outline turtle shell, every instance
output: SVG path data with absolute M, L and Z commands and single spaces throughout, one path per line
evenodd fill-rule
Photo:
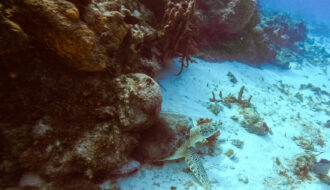
M 151 127 L 143 132 L 142 133 L 140 142 L 133 152 L 133 157 L 143 163 L 150 162 L 158 161 L 166 158 L 170 156 L 182 145 L 189 140 L 190 129 L 194 126 L 193 121 L 190 117 L 181 114 L 166 112 L 162 112 L 158 121 Z

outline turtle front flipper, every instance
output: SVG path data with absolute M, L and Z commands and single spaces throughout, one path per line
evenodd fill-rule
M 206 172 L 198 155 L 193 147 L 189 147 L 186 153 L 185 157 L 185 161 L 189 167 L 192 172 L 199 181 L 203 186 L 206 190 L 211 190 L 209 180 Z

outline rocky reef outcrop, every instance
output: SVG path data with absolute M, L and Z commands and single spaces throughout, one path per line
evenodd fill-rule
M 199 45 L 199 51 L 196 56 L 212 61 L 238 61 L 252 65 L 260 65 L 264 63 L 270 63 L 278 65 L 286 68 L 288 64 L 278 56 L 284 48 L 292 48 L 296 41 L 297 42 L 305 40 L 307 31 L 306 26 L 301 22 L 292 21 L 288 16 L 281 14 L 273 15 L 262 12 L 254 0 L 235 0 L 229 1 L 198 1 L 197 8 L 198 13 L 204 16 L 200 17 L 201 32 L 198 39 Z
M 12 19 L 17 22 L 28 35 L 31 38 L 42 45 L 48 48 L 65 60 L 66 63 L 80 70 L 89 71 L 99 71 L 105 69 L 107 63 L 105 58 L 101 58 L 103 54 L 98 52 L 99 51 L 94 31 L 88 28 L 87 24 L 80 20 L 80 15 L 78 9 L 74 4 L 64 0 L 54 1 L 39 1 L 26 0 L 22 1 L 15 1 L 15 6 L 12 10 Z
M 122 166 L 129 160 L 129 155 L 136 146 L 140 138 L 140 132 L 152 126 L 160 111 L 161 105 L 161 95 L 159 85 L 150 77 L 141 73 L 122 75 L 112 80 L 104 81 L 97 77 L 85 76 L 76 76 L 72 79 L 72 73 L 62 72 L 54 73 L 43 78 L 44 82 L 18 74 L 18 78 L 23 78 L 27 80 L 33 80 L 25 87 L 20 85 L 19 81 L 11 81 L 10 84 L 15 86 L 15 89 L 7 92 L 1 97 L 7 101 L 1 113 L 1 146 L 7 147 L 1 150 L 1 175 L 7 176 L 1 180 L 2 187 L 17 182 L 24 172 L 31 171 L 55 183 L 64 180 L 66 176 L 76 175 L 91 179 L 97 177 L 99 172 L 112 170 Z M 37 85 L 36 89 L 29 89 L 31 84 Z M 36 74 L 32 76 L 39 78 L 43 76 Z M 7 84 L 1 83 L 2 89 Z M 61 79 L 55 80 L 58 76 Z M 29 93 L 39 93 L 33 95 Z M 52 72 L 47 70 L 43 72 Z
M 3 33 L 0 40 L 1 90 L 0 99 L 2 103 L 0 125 L 1 147 L 7 147 L 0 150 L 0 174 L 5 177 L 0 180 L 0 188 L 16 187 L 27 172 L 33 176 L 38 176 L 45 182 L 42 188 L 55 189 L 71 189 L 65 181 L 69 179 L 73 181 L 72 187 L 82 185 L 82 179 L 88 180 L 87 187 L 93 187 L 113 171 L 125 165 L 130 159 L 130 154 L 139 142 L 141 132 L 153 126 L 160 112 L 162 99 L 159 84 L 149 76 L 154 76 L 159 67 L 149 55 L 142 56 L 143 43 L 153 38 L 155 31 L 147 22 L 152 13 L 136 2 L 108 1 L 32 1 L 28 0 L 20 1 L 13 0 L 1 4 L 1 29 Z

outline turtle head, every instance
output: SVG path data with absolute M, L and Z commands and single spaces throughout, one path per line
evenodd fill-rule
M 219 122 L 209 122 L 201 124 L 198 125 L 192 128 L 191 128 L 190 132 L 190 136 L 188 145 L 190 146 L 198 142 L 211 136 L 219 130 L 222 124 L 219 120 Z
M 206 123 L 199 125 L 200 129 L 200 132 L 203 138 L 207 138 L 211 136 L 219 130 L 221 125 L 223 124 L 219 121 L 220 122 L 212 122 Z

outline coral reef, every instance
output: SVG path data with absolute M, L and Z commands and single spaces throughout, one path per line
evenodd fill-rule
M 120 176 L 136 171 L 139 167 L 135 159 L 142 163 L 160 160 L 174 154 L 189 138 L 189 133 L 193 126 L 192 120 L 186 116 L 170 113 L 162 113 L 159 118 L 162 99 L 160 88 L 154 78 L 167 61 L 180 56 L 181 69 L 178 75 L 194 61 L 190 56 L 195 53 L 197 48 L 201 50 L 199 57 L 229 60 L 242 60 L 255 65 L 265 61 L 277 59 L 281 63 L 281 56 L 291 52 L 283 50 L 283 46 L 289 50 L 296 48 L 296 41 L 303 40 L 306 36 L 306 29 L 302 23 L 284 24 L 292 21 L 282 15 L 262 17 L 261 24 L 259 14 L 254 0 L 228 0 L 222 1 L 200 0 L 154 0 L 82 0 L 12 0 L 0 2 L 0 99 L 1 103 L 0 118 L 0 168 L 0 189 L 9 188 L 26 189 L 28 179 L 35 180 L 36 184 L 29 184 L 41 189 L 98 189 L 100 184 L 108 177 Z M 249 99 L 243 99 L 244 85 L 236 98 L 230 95 L 216 99 L 214 93 L 209 108 L 217 115 L 222 109 L 218 101 L 229 107 L 234 103 L 243 108 L 250 107 L 252 95 Z M 261 135 L 271 132 L 261 117 L 254 110 L 253 114 L 245 113 L 246 120 L 244 124 L 247 129 Z M 196 144 L 196 152 L 213 154 L 219 131 L 210 136 L 197 136 L 195 140 L 204 140 Z M 204 129 L 208 126 L 221 125 L 208 119 L 197 120 L 197 128 Z M 325 91 L 314 86 L 304 86 L 316 92 L 324 95 Z M 234 84 L 238 81 L 233 74 L 228 73 L 229 80 Z M 197 154 L 191 150 L 190 154 L 194 159 Z M 110 188 L 119 189 L 115 184 Z M 206 130 L 198 132 L 209 134 Z M 307 47 L 300 47 L 303 52 Z
M 141 72 L 146 72 L 153 77 L 158 71 L 159 67 L 156 62 L 154 51 L 157 51 L 151 46 L 154 46 L 154 42 L 157 37 L 156 25 L 151 25 L 153 18 L 153 13 L 146 8 L 141 4 L 133 0 L 125 1 L 120 1 L 116 0 L 112 1 L 108 1 L 104 0 L 100 1 L 93 0 L 87 7 L 83 17 L 89 27 L 90 27 L 95 31 L 96 35 L 100 42 L 99 46 L 102 46 L 109 58 L 110 62 L 107 69 L 112 74 L 134 72 L 140 71 Z
M 260 17 L 254 0 L 237 0 L 215 1 L 205 0 L 207 1 L 198 1 L 197 10 L 203 16 L 201 20 L 201 36 L 199 36 L 199 46 L 200 51 L 195 55 L 197 56 L 210 61 L 216 61 L 235 60 L 250 64 L 255 65 L 274 59 L 275 53 L 268 46 L 263 37 L 263 33 L 255 28 L 260 21 Z
M 191 52 L 186 44 L 189 43 L 193 44 L 191 37 L 193 33 L 191 28 L 194 26 L 190 21 L 194 14 L 194 0 L 187 4 L 185 2 L 178 7 L 175 2 L 170 5 L 177 6 L 175 10 L 170 7 L 166 10 L 162 10 L 160 15 L 165 18 L 163 24 L 155 20 L 153 9 L 149 10 L 143 3 L 149 5 L 147 1 L 140 2 L 131 0 L 125 2 L 116 0 L 108 1 L 104 0 L 100 1 L 93 0 L 89 1 L 79 1 L 71 0 L 71 2 L 64 0 L 53 2 L 55 1 L 44 0 L 36 2 L 29 0 L 19 1 L 15 0 L 7 3 L 1 7 L 1 23 L 5 28 L 4 33 L 6 34 L 1 42 L 1 54 L 13 51 L 10 49 L 23 49 L 19 46 L 27 45 L 32 46 L 38 50 L 46 47 L 48 52 L 60 57 L 59 62 L 84 71 L 100 71 L 105 70 L 114 76 L 122 73 L 137 72 L 142 72 L 152 76 L 159 72 L 160 66 L 158 62 L 163 63 L 172 58 L 182 55 L 186 64 L 192 61 L 189 56 Z M 175 45 L 166 46 L 167 38 L 170 38 L 174 42 L 180 41 Z M 181 18 L 175 16 L 174 12 L 179 12 L 187 18 L 178 22 Z M 178 33 L 171 33 L 177 31 L 178 27 L 181 29 Z M 17 45 L 13 47 L 14 41 Z M 165 51 L 171 52 L 168 55 Z M 168 30 L 169 25 L 172 29 Z M 13 34 L 9 31 L 15 31 Z
M 1 175 L 7 177 L 1 182 L 1 186 L 15 185 L 20 178 L 19 173 L 26 171 L 31 171 L 38 174 L 42 177 L 52 181 L 56 184 L 65 179 L 66 176 L 75 174 L 76 177 L 97 178 L 100 171 L 111 171 L 124 165 L 129 159 L 130 154 L 139 141 L 139 133 L 145 129 L 152 126 L 159 113 L 161 104 L 161 95 L 159 86 L 152 78 L 140 73 L 124 75 L 109 81 L 105 81 L 89 75 L 81 75 L 61 70 L 57 71 L 52 67 L 39 65 L 33 75 L 26 75 L 20 71 L 18 79 L 6 80 L 0 84 L 3 87 L 11 83 L 16 87 L 3 93 L 1 99 L 8 101 L 3 106 L 6 110 L 0 114 L 7 117 L 1 117 L 1 145 L 8 148 L 1 150 Z M 36 91 L 30 85 L 22 86 L 18 80 L 24 79 L 37 85 L 39 94 L 28 95 Z M 42 82 L 37 79 L 47 73 Z M 19 94 L 20 96 L 15 96 L 11 94 Z M 20 123 L 25 120 L 25 125 Z M 9 75 L 3 75 L 4 79 Z M 48 105 L 42 108 L 42 104 Z M 31 112 L 26 115 L 26 111 Z
M 117 99 L 120 103 L 120 107 L 117 108 L 116 113 L 112 113 L 119 115 L 117 117 L 122 127 L 123 125 L 125 131 L 130 131 L 132 130 L 137 131 L 145 129 L 151 126 L 157 118 L 160 112 L 162 99 L 159 85 L 151 78 L 143 74 L 137 73 L 135 74 L 122 75 L 114 80 L 114 84 L 113 85 L 117 91 L 116 90 Z
M 80 19 L 79 11 L 75 5 L 65 0 L 54 1 L 44 0 L 39 1 L 26 0 L 22 1 L 14 1 L 16 6 L 13 15 L 13 20 L 19 24 L 28 35 L 31 38 L 42 45 L 50 49 L 61 57 L 66 60 L 66 63 L 80 70 L 89 71 L 99 71 L 105 69 L 107 61 L 99 51 L 100 51 L 96 45 L 95 33 L 83 22 Z
M 200 36 L 202 40 L 201 39 L 202 46 L 217 45 L 213 43 L 218 43 L 218 41 L 222 39 L 231 38 L 238 35 L 244 31 L 247 28 L 255 22 L 254 19 L 257 19 L 257 12 L 254 0 L 231 0 L 221 1 L 203 0 L 201 1 L 197 1 L 197 11 L 203 16 L 201 19 L 201 32 L 204 36 Z
M 294 21 L 286 15 L 280 14 L 267 14 L 259 10 L 254 0 L 236 0 L 216 1 L 205 0 L 201 1 L 197 1 L 196 12 L 203 16 L 199 19 L 201 34 L 198 39 L 199 45 L 198 44 L 199 52 L 195 55 L 201 58 L 212 61 L 220 61 L 233 60 L 238 61 L 252 65 L 259 65 L 267 62 L 275 64 L 282 67 L 288 67 L 289 63 L 284 56 L 288 53 L 294 53 L 295 49 L 294 46 L 296 42 L 305 40 L 307 32 L 306 27 L 303 23 Z
M 305 40 L 307 35 L 307 29 L 303 22 L 292 21 L 290 17 L 287 15 L 280 13 L 281 14 L 270 15 L 266 15 L 261 21 L 260 27 L 262 28 L 264 33 L 266 37 L 267 42 L 277 47 L 291 47 L 293 46 L 295 42 Z
M 0 2 L 0 28 L 2 34 L 0 38 L 0 62 L 1 67 L 0 86 L 1 90 L 0 97 L 2 104 L 0 112 L 1 139 L 0 143 L 3 148 L 0 152 L 0 175 L 5 177 L 0 180 L 0 188 L 15 187 L 24 173 L 30 172 L 41 178 L 50 189 L 68 189 L 78 187 L 81 181 L 85 179 L 86 188 L 95 189 L 95 185 L 99 183 L 109 175 L 124 171 L 127 164 L 131 163 L 130 155 L 141 139 L 140 135 L 146 130 L 150 129 L 158 119 L 162 100 L 159 85 L 152 79 L 160 69 L 158 62 L 165 41 L 159 40 L 166 24 L 172 23 L 171 27 L 181 26 L 181 32 L 174 34 L 166 33 L 166 37 L 182 39 L 177 49 L 173 50 L 168 46 L 170 54 L 163 58 L 164 62 L 177 56 L 185 50 L 185 39 L 189 34 L 192 24 L 187 22 L 194 14 L 194 1 L 189 2 L 189 8 L 182 4 L 179 10 L 187 16 L 186 20 L 178 24 L 170 12 L 166 13 L 170 17 L 164 20 L 163 24 L 155 21 L 154 14 L 161 18 L 165 17 L 165 1 L 161 13 L 151 9 L 148 1 L 88 0 L 81 1 L 73 0 L 61 0 L 57 1 L 45 0 L 37 1 L 29 0 Z M 72 182 L 71 186 L 66 182 L 69 178 Z M 185 58 L 189 56 L 187 50 Z

